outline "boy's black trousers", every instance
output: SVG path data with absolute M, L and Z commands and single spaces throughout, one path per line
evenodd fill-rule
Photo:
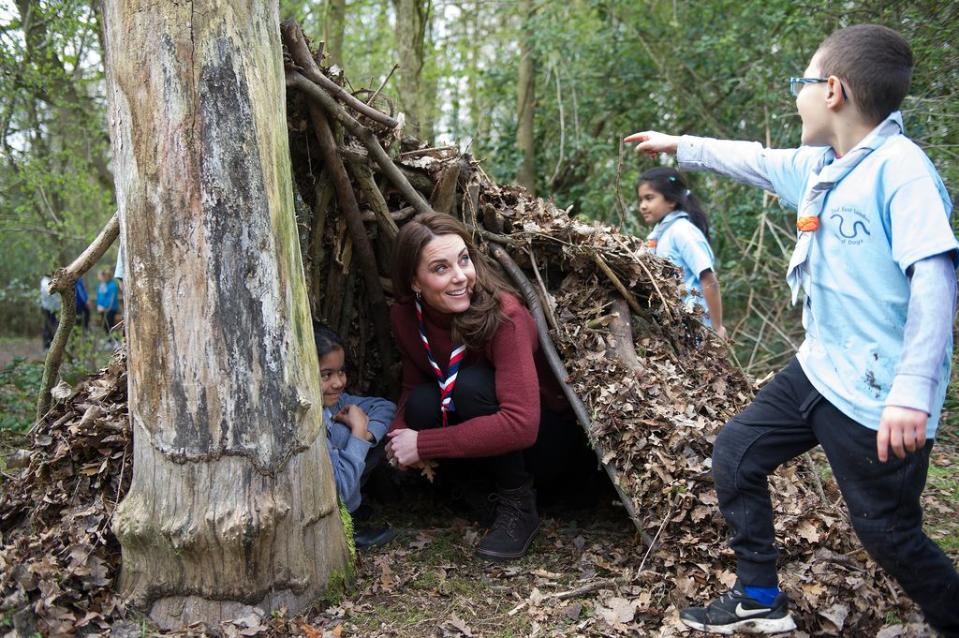
M 754 401 L 740 414 L 729 421 L 717 437 L 713 454 L 713 474 L 722 514 L 732 529 L 731 545 L 737 556 L 737 575 L 743 585 L 765 587 L 777 585 L 773 514 L 766 479 L 779 465 L 821 444 L 848 508 L 856 532 L 867 552 L 897 581 L 922 610 L 931 625 L 948 636 L 959 636 L 959 577 L 951 560 L 923 533 L 920 495 L 924 488 L 932 442 L 928 442 L 923 449 L 898 460 L 891 452 L 887 463 L 880 463 L 877 456 L 877 432 L 865 427 L 841 413 L 812 386 L 796 358 L 758 393 Z

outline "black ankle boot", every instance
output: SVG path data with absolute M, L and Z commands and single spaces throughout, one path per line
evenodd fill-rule
M 479 557 L 494 560 L 506 560 L 519 558 L 525 555 L 539 527 L 539 517 L 537 512 L 535 491 L 531 480 L 515 489 L 498 489 L 494 497 L 497 502 L 495 519 L 489 532 L 480 542 L 476 552 Z

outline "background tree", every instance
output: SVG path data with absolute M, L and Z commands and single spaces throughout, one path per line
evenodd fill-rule
M 395 38 L 399 68 L 398 72 L 399 78 L 397 90 L 400 107 L 408 117 L 408 129 L 411 134 L 427 141 L 433 139 L 433 130 L 432 115 L 428 105 L 430 100 L 426 96 L 426 87 L 422 86 L 427 37 L 432 13 L 432 0 L 393 0 L 395 15 Z
M 0 260 L 0 325 L 6 334 L 26 333 L 40 326 L 36 300 L 40 275 L 70 261 L 84 248 L 113 212 L 113 178 L 108 166 L 109 141 L 106 133 L 98 16 L 87 2 L 43 2 L 39 0 L 17 0 L 6 4 L 0 16 L 0 231 L 5 259 Z
M 288 609 L 294 612 L 320 598 L 351 569 L 326 448 L 318 367 L 295 223 L 285 112 L 285 93 L 277 5 L 257 1 L 200 0 L 183 3 L 108 2 L 105 15 L 108 95 L 122 234 L 126 247 L 129 410 L 134 429 L 133 477 L 129 493 L 118 508 L 112 525 L 123 551 L 121 590 L 163 627 L 236 618 L 255 610 Z
M 343 42 L 346 20 L 346 0 L 326 0 L 326 17 L 324 27 L 324 38 L 327 44 L 327 52 L 330 62 L 343 67 Z
M 517 183 L 536 193 L 536 166 L 534 120 L 535 98 L 535 71 L 532 28 L 533 6 L 532 0 L 523 0 L 520 5 L 522 25 L 519 46 L 519 58 L 517 86 L 517 129 L 516 136 L 517 146 L 522 156 L 522 161 L 516 179 Z

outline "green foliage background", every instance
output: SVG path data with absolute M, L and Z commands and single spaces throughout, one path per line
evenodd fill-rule
M 784 79 L 801 72 L 821 39 L 835 28 L 859 22 L 878 22 L 896 28 L 910 40 L 918 63 L 912 91 L 903 108 L 908 133 L 925 148 L 954 192 L 959 182 L 957 139 L 959 60 L 954 43 L 959 32 L 959 2 L 719 0 L 537 0 L 530 23 L 536 70 L 535 130 L 538 191 L 583 217 L 616 224 L 631 232 L 645 234 L 635 215 L 633 185 L 639 173 L 655 163 L 620 147 L 623 135 L 644 129 L 758 140 L 780 147 L 797 144 L 800 124 Z M 98 3 L 80 0 L 0 0 L 0 225 L 4 259 L 0 260 L 0 333 L 38 332 L 35 289 L 42 272 L 66 263 L 85 246 L 113 211 Z M 490 176 L 511 182 L 521 159 L 515 147 L 518 45 L 523 26 L 519 2 L 512 0 L 420 0 L 431 8 L 423 83 L 435 87 L 436 144 L 457 143 L 480 159 Z M 801 339 L 798 314 L 785 303 L 784 257 L 793 242 L 792 217 L 762 192 L 698 174 L 691 181 L 710 212 L 727 317 L 740 361 L 756 375 L 781 363 Z M 347 0 L 344 34 L 344 68 L 355 88 L 379 86 L 397 60 L 392 0 Z M 280 0 L 282 18 L 296 17 L 315 41 L 322 38 L 328 10 L 326 1 Z M 395 89 L 395 77 L 384 88 L 388 98 Z

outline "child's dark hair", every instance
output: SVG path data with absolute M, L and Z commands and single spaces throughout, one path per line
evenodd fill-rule
M 324 324 L 314 320 L 313 324 L 314 338 L 318 357 L 322 357 L 337 349 L 345 351 L 345 346 L 341 337 L 333 330 Z
M 900 34 L 889 28 L 874 24 L 859 24 L 840 29 L 829 35 L 818 48 L 821 77 L 826 78 L 833 74 L 844 83 L 852 95 L 851 100 L 863 115 L 877 123 L 899 108 L 910 87 L 914 63 L 911 47 Z
M 708 241 L 710 240 L 709 225 L 707 216 L 698 199 L 689 189 L 685 180 L 681 174 L 673 168 L 664 166 L 651 169 L 642 174 L 637 183 L 636 189 L 645 182 L 658 192 L 668 201 L 676 204 L 676 210 L 681 210 L 687 213 L 691 222 L 700 229 Z

